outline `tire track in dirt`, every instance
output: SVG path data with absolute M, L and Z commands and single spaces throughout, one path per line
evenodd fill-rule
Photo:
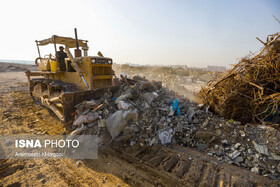
M 127 147 L 121 146 L 115 142 L 112 146 L 101 149 L 100 153 L 102 156 L 101 160 L 105 161 L 112 160 L 116 160 L 115 165 L 117 162 L 119 167 L 130 164 L 132 167 L 120 168 L 118 171 L 110 170 L 110 172 L 119 177 L 129 184 L 139 186 L 159 185 L 160 186 L 269 186 L 278 185 L 277 181 L 273 181 L 269 179 L 238 167 L 223 163 L 220 163 L 211 157 L 206 156 L 196 151 L 178 146 L 171 148 L 167 148 L 159 145 L 151 147 Z M 88 161 L 84 163 L 89 167 L 96 167 L 95 161 Z M 136 172 L 137 178 L 126 174 L 132 172 Z M 103 171 L 108 172 L 108 169 L 103 169 Z

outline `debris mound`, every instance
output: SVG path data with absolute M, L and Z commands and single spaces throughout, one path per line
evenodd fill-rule
M 157 144 L 161 144 L 165 146 L 170 146 L 177 145 L 194 148 L 222 162 L 245 168 L 257 174 L 265 176 L 275 180 L 280 180 L 278 166 L 280 169 L 280 132 L 271 126 L 263 125 L 243 125 L 239 122 L 234 120 L 227 120 L 217 115 L 214 115 L 205 105 L 193 103 L 187 98 L 179 95 L 163 86 L 161 81 L 149 81 L 141 76 L 136 76 L 131 79 L 126 76 L 121 76 L 121 79 L 117 81 L 119 86 L 116 90 L 108 90 L 102 97 L 97 100 L 84 101 L 76 105 L 76 110 L 73 114 L 75 117 L 74 123 L 68 125 L 65 133 L 70 136 L 81 134 L 98 136 L 98 146 L 108 145 L 113 141 L 118 143 L 124 146 L 143 147 L 153 146 Z
M 160 81 L 162 82 L 162 86 L 167 87 L 167 88 L 187 97 L 192 101 L 197 101 L 195 94 L 199 92 L 201 88 L 201 86 L 205 85 L 208 81 L 212 80 L 216 80 L 222 76 L 222 72 L 216 72 L 201 68 L 194 68 L 183 66 L 142 66 L 123 64 L 117 64 L 113 64 L 113 68 L 116 74 L 117 75 L 121 74 L 125 74 L 131 76 L 139 76 L 144 77 L 149 80 Z
M 221 78 L 216 81 L 211 81 L 200 91 L 199 95 L 210 108 L 217 113 L 229 119 L 234 119 L 244 123 L 256 121 L 266 121 L 279 122 L 280 86 L 280 32 L 272 35 L 268 35 L 266 43 L 262 42 L 265 46 L 256 56 L 249 56 L 242 59 Z
M 183 96 L 179 95 L 163 86 L 161 81 L 151 81 L 139 76 L 135 76 L 131 79 L 126 76 L 120 75 L 119 88 L 113 92 L 106 92 L 103 97 L 97 100 L 84 101 L 76 106 L 76 111 L 73 115 L 75 118 L 73 125 L 69 126 L 69 132 L 82 133 L 80 129 L 89 134 L 95 134 L 103 138 L 106 131 L 110 135 L 111 141 L 116 138 L 122 139 L 128 145 L 133 145 L 137 143 L 150 146 L 160 143 L 164 145 L 171 143 L 172 137 L 175 137 L 176 141 L 181 144 L 189 144 L 190 138 L 194 132 L 195 124 L 202 123 L 206 117 L 206 111 L 202 109 L 204 106 L 198 106 L 187 98 Z M 189 145 L 196 146 L 195 141 Z M 85 125 L 89 129 L 84 129 L 82 125 Z M 122 136 L 118 135 L 122 132 Z M 189 134 L 188 138 L 185 134 Z

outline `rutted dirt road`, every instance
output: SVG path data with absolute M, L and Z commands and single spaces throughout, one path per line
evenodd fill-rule
M 151 147 L 126 147 L 115 142 L 114 141 L 111 145 L 102 146 L 99 150 L 98 160 L 84 160 L 80 161 L 68 159 L 22 160 L 10 159 L 0 161 L 0 186 L 39 186 L 43 185 L 50 186 L 154 186 L 245 186 L 276 186 L 277 182 L 255 174 L 249 171 L 231 165 L 219 163 L 218 161 L 211 157 L 206 156 L 194 150 L 176 146 L 168 148 L 159 145 Z M 23 72 L 0 73 L 0 135 L 21 134 L 47 134 L 52 135 L 64 133 L 64 127 L 50 111 L 34 103 L 28 92 L 28 87 L 25 76 Z

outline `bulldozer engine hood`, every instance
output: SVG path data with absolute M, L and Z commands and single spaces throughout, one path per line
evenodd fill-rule
M 38 41 L 36 39 L 37 45 L 42 46 L 55 43 L 57 44 L 61 44 L 64 45 L 69 48 L 75 48 L 76 46 L 76 40 L 72 38 L 68 37 L 63 37 L 55 35 L 54 35 L 50 38 Z M 88 47 L 87 42 L 87 40 L 78 40 L 79 46 L 80 47 Z

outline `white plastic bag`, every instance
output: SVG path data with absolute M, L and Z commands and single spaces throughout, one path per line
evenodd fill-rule
M 119 109 L 123 109 L 126 110 L 130 107 L 128 106 L 132 106 L 131 105 L 124 102 L 125 101 L 120 101 L 117 106 L 118 106 Z
M 160 140 L 163 146 L 164 145 L 172 142 L 171 141 L 173 135 L 171 134 L 173 131 L 174 130 L 170 129 L 167 131 L 163 131 L 158 135 Z
M 84 123 L 90 123 L 94 121 L 99 117 L 98 113 L 94 111 L 95 112 L 90 112 L 85 115 L 81 115 L 74 121 L 73 125 L 78 126 L 79 126 Z

